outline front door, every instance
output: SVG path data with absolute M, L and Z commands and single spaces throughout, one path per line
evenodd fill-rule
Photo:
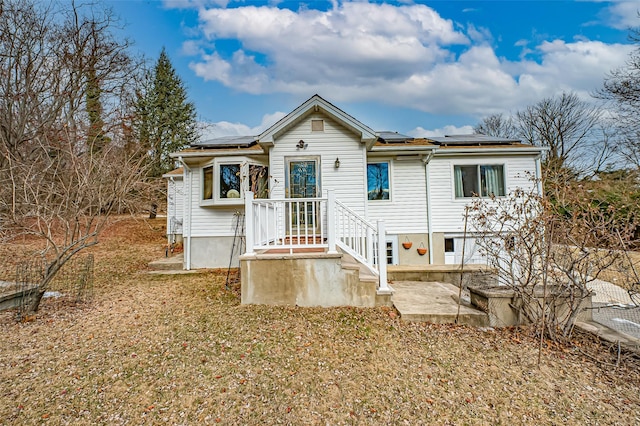
M 288 160 L 288 168 L 287 191 L 288 197 L 293 199 L 298 198 L 315 198 L 320 195 L 319 178 L 319 161 L 315 158 L 307 158 L 305 159 L 292 159 Z M 319 225 L 318 221 L 320 203 L 315 201 L 303 202 L 304 201 L 297 202 L 293 201 L 288 212 L 289 213 L 291 230 L 299 232 L 302 229 L 317 229 Z

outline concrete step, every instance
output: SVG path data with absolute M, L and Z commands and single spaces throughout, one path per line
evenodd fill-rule
M 427 283 L 423 282 L 397 281 L 393 283 L 394 293 L 392 297 L 393 304 L 399 312 L 402 320 L 412 322 L 426 322 L 438 324 L 445 324 L 456 323 L 456 317 L 458 324 L 473 326 L 489 326 L 488 314 L 464 304 L 460 304 L 458 316 L 458 305 L 456 301 L 459 293 L 458 287 L 446 283 L 436 282 Z
M 365 282 L 379 282 L 378 276 L 374 274 L 363 264 L 358 261 L 347 253 L 341 251 L 342 255 L 341 263 L 341 267 L 346 270 L 355 270 L 359 271 L 359 280 L 364 283 Z
M 149 262 L 148 266 L 149 270 L 154 271 L 176 271 L 183 270 L 183 254 L 179 254 L 174 256 L 170 257 L 163 258 L 155 261 Z

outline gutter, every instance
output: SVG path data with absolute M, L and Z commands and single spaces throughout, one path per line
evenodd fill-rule
M 192 213 L 192 190 L 193 174 L 192 170 L 184 161 L 182 156 L 178 156 L 178 161 L 184 166 L 183 181 L 187 181 L 187 176 L 189 177 L 188 186 L 188 199 L 187 203 L 188 209 L 188 214 L 184 214 L 184 217 L 188 217 L 188 226 L 185 226 L 183 219 L 183 240 L 186 240 L 184 244 L 184 267 L 187 271 L 191 269 L 191 235 Z
M 411 146 L 376 146 L 372 147 L 369 153 L 373 153 L 388 154 L 398 153 L 405 154 L 410 152 L 418 154 L 428 151 L 432 152 L 438 149 L 438 147 L 432 146 L 418 146 L 415 145 Z
M 224 156 L 241 156 L 262 155 L 266 155 L 264 149 L 260 150 L 256 149 L 245 149 L 241 150 L 235 149 L 211 149 L 207 150 L 206 149 L 198 151 L 188 151 L 169 154 L 170 158 L 176 158 L 184 164 L 183 158 L 208 158 Z
M 431 206 L 430 187 L 429 176 L 430 170 L 429 166 L 430 162 L 434 155 L 434 150 L 428 154 L 428 156 L 422 160 L 425 165 L 425 172 L 426 194 L 427 222 L 428 220 L 428 242 L 429 264 L 433 264 L 433 236 L 432 227 Z
M 543 152 L 549 149 L 545 147 L 523 147 L 519 148 L 479 148 L 473 149 L 453 148 L 442 148 L 438 150 L 438 156 L 449 156 L 472 155 L 485 155 L 508 154 L 537 154 L 539 155 Z
M 535 159 L 535 171 L 536 175 L 535 175 L 537 187 L 538 194 L 539 196 L 543 196 L 542 178 L 541 161 L 542 153 L 540 153 Z

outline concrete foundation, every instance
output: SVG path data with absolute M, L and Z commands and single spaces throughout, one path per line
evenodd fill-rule
M 241 304 L 293 305 L 311 307 L 315 306 L 326 307 L 343 306 L 372 307 L 376 306 L 376 295 L 377 281 L 368 279 L 361 280 L 358 269 L 344 268 L 341 265 L 342 254 L 314 253 L 302 253 L 285 255 L 269 254 L 245 255 L 240 257 L 241 267 Z M 383 297 L 377 303 L 383 302 Z
M 444 233 L 438 233 L 434 232 L 432 235 L 433 241 L 432 245 L 433 251 L 433 265 L 445 265 L 445 260 Z
M 400 265 L 429 265 L 429 256 L 428 252 L 424 255 L 419 255 L 417 250 L 421 245 L 425 248 L 428 248 L 428 234 L 398 234 L 398 261 Z M 412 243 L 410 249 L 405 249 L 402 244 L 408 241 Z
M 192 237 L 190 247 L 191 269 L 208 268 L 227 268 L 229 265 L 233 242 L 234 237 Z M 231 261 L 232 267 L 238 267 L 239 263 L 237 254 Z M 240 240 L 236 240 L 237 245 Z M 185 245 L 188 243 L 185 240 Z

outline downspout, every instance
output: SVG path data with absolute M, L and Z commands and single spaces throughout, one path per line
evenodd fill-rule
M 183 213 L 183 240 L 187 239 L 184 243 L 184 266 L 186 270 L 191 270 L 191 244 L 192 202 L 192 180 L 193 173 L 190 167 L 186 164 L 181 155 L 178 160 L 184 168 L 183 177 L 183 181 L 187 183 L 187 176 L 189 177 L 188 184 L 188 198 L 187 204 L 188 210 L 188 214 Z M 188 226 L 184 226 L 184 217 L 188 218 Z
M 428 242 L 429 264 L 433 264 L 433 234 L 432 229 L 431 206 L 430 190 L 429 175 L 429 170 L 430 172 L 429 164 L 434 154 L 432 150 L 427 157 L 422 160 L 425 165 L 425 172 L 426 194 L 427 222 L 428 220 Z
M 535 161 L 536 171 L 536 177 L 535 175 L 537 185 L 538 195 L 541 196 L 543 195 L 542 179 L 541 162 L 541 158 L 542 154 L 541 153 L 536 157 Z
M 167 202 L 167 231 L 168 243 L 170 246 L 173 242 L 171 240 L 176 238 L 170 236 L 174 234 L 171 219 L 172 215 L 169 211 L 170 206 Z M 175 179 L 172 175 L 169 179 L 171 183 L 172 193 L 173 193 L 172 198 L 174 201 L 173 215 L 175 218 L 176 214 L 175 213 L 177 208 L 176 201 L 176 186 Z

